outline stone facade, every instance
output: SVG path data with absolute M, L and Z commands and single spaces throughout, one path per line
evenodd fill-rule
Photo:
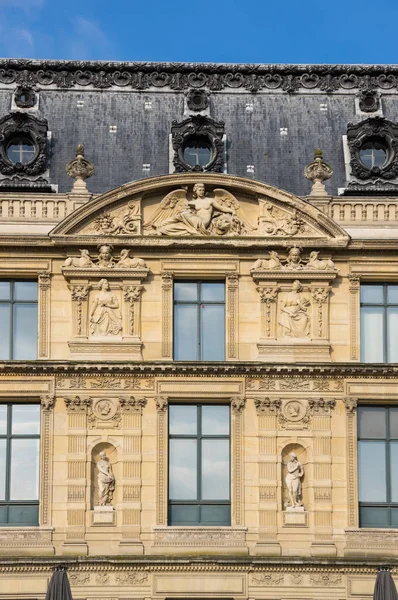
M 4 191 L 0 201 L 0 279 L 24 278 L 38 280 L 38 360 L 0 362 L 0 401 L 41 403 L 39 526 L 0 527 L 0 598 L 44 598 L 52 565 L 66 563 L 74 597 L 91 599 L 174 598 L 306 598 L 365 599 L 371 597 L 378 565 L 398 565 L 398 530 L 359 527 L 356 408 L 361 404 L 395 404 L 398 397 L 398 367 L 393 364 L 360 363 L 360 282 L 398 283 L 397 227 L 397 196 L 328 196 L 323 187 L 304 198 L 255 179 L 223 173 L 178 172 L 134 181 L 101 194 L 91 195 L 84 180 L 94 172 L 81 147 L 69 169 L 77 181 L 70 193 Z M 171 403 L 180 401 L 225 403 L 231 406 L 231 526 L 168 526 L 168 412 Z M 186 279 L 226 282 L 225 360 L 221 362 L 173 361 L 173 282 Z M 303 511 L 292 514 L 286 509 L 285 468 L 290 453 L 297 453 L 305 471 L 302 486 Z M 110 457 L 115 483 L 112 499 L 98 510 L 99 494 L 96 467 L 101 451 Z M 314 185 L 328 178 L 318 174 Z

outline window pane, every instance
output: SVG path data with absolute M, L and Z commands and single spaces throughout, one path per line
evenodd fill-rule
M 181 283 L 176 282 L 174 285 L 174 301 L 188 301 L 193 302 L 198 301 L 198 286 L 196 282 L 179 282 Z
M 16 281 L 14 284 L 14 300 L 18 300 L 37 301 L 38 293 L 38 285 L 36 281 Z
M 11 357 L 11 351 L 10 347 L 11 343 L 10 334 L 11 304 L 0 304 L 0 322 L 1 326 L 0 331 L 1 332 L 0 339 L 0 360 L 9 360 Z
M 391 502 L 398 502 L 398 441 L 390 442 L 390 470 L 391 492 Z
M 185 435 L 192 434 L 196 435 L 197 431 L 197 406 L 179 406 L 173 405 L 169 407 L 169 432 L 171 435 L 176 434 Z
M 0 281 L 0 300 L 9 300 L 10 298 L 10 282 L 6 281 Z
M 384 309 L 380 307 L 361 307 L 361 360 L 367 362 L 384 362 L 383 345 L 384 320 L 383 315 Z
M 39 505 L 10 505 L 9 508 L 9 519 L 8 521 L 10 525 L 38 525 L 38 513 Z
M 231 521 L 230 512 L 231 512 L 230 505 L 201 505 L 201 515 L 200 522 L 207 525 L 211 525 L 226 526 L 230 525 L 230 519 Z
M 12 405 L 12 434 L 27 435 L 40 434 L 40 405 L 36 404 L 22 404 L 20 405 Z
M 37 318 L 37 304 L 16 304 L 14 307 L 14 348 L 13 359 L 18 360 L 28 360 L 37 358 L 37 337 L 38 331 Z
M 398 285 L 389 285 L 387 288 L 387 302 L 390 304 L 398 304 Z
M 358 441 L 358 448 L 359 482 L 359 502 L 386 502 L 386 469 L 385 442 L 380 441 Z
M 398 440 L 398 408 L 390 408 L 390 437 L 393 438 L 397 438 Z
M 201 305 L 201 310 L 202 340 L 202 360 L 225 360 L 225 311 L 223 305 Z
M 384 439 L 386 436 L 386 409 L 382 407 L 359 407 L 358 410 L 357 420 L 358 426 L 358 434 L 359 438 L 373 438 Z
M 397 344 L 398 336 L 398 307 L 391 307 L 387 309 L 387 358 L 388 362 L 398 362 L 398 342 Z
M 171 439 L 169 446 L 169 498 L 172 500 L 193 500 L 197 499 L 197 441 L 190 439 Z
M 226 500 L 230 498 L 229 469 L 229 456 L 230 452 L 229 445 L 229 440 L 215 440 L 203 439 L 202 442 L 202 500 Z
M 202 407 L 202 435 L 229 435 L 229 424 L 230 420 L 229 411 L 229 406 L 214 406 L 211 405 Z
M 11 442 L 11 466 L 10 489 L 10 500 L 37 500 L 39 488 L 39 439 L 13 439 Z
M 1 438 L 0 443 L 0 500 L 5 500 L 5 488 L 6 468 L 6 440 Z
M 198 360 L 198 328 L 197 305 L 175 305 L 174 316 L 174 358 L 177 360 Z
M 225 286 L 223 282 L 220 283 L 216 282 L 210 282 L 206 283 L 201 283 L 201 302 L 211 301 L 211 302 L 215 301 L 224 302 L 225 298 Z
M 389 527 L 389 509 L 380 507 L 360 507 L 360 527 Z
M 169 518 L 168 525 L 181 525 L 198 524 L 199 520 L 199 505 L 170 505 L 169 508 Z
M 360 300 L 362 303 L 381 304 L 384 302 L 383 293 L 383 285 L 361 285 L 360 290 Z
M 5 405 L 0 405 L 0 435 L 3 435 L 7 433 L 7 406 Z
M 398 528 L 398 508 L 391 508 L 391 527 L 396 528 Z

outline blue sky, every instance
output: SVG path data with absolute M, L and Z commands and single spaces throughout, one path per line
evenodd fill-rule
M 0 56 L 6 58 L 15 57 L 96 60 L 291 63 L 398 63 L 396 35 L 396 25 L 398 18 L 398 4 L 396 0 L 332 0 L 211 0 L 74 0 L 0 0 Z

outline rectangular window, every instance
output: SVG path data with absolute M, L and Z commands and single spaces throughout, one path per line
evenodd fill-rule
M 359 511 L 361 527 L 383 527 L 398 528 L 398 407 L 369 407 L 358 407 L 358 457 L 359 479 Z
M 220 361 L 225 360 L 225 282 L 201 282 L 192 281 L 188 282 L 174 282 L 174 359 L 190 361 Z
M 169 496 L 168 525 L 193 525 L 226 526 L 231 524 L 230 477 L 230 407 L 226 405 L 195 405 L 180 404 L 169 406 Z
M 1 325 L 0 348 L 0 360 L 31 360 L 37 358 L 38 314 L 38 286 L 36 281 L 24 281 L 0 280 L 0 321 Z
M 398 285 L 384 284 L 361 285 L 361 360 L 364 362 L 384 362 L 389 363 L 398 362 L 398 345 L 396 341 L 398 337 Z
M 0 525 L 18 526 L 23 525 L 38 525 L 39 497 L 39 466 L 40 444 L 40 404 L 1 404 L 0 409 Z

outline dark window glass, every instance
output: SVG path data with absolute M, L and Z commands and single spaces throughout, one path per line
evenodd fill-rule
M 386 144 L 381 140 L 373 139 L 369 139 L 362 144 L 361 148 L 359 153 L 360 159 L 364 166 L 371 170 L 374 167 L 381 167 L 385 163 L 387 156 L 387 151 Z
M 7 155 L 9 160 L 14 164 L 19 163 L 23 164 L 27 164 L 32 161 L 35 157 L 36 153 L 35 147 L 33 143 L 30 139 L 23 137 L 16 137 L 11 140 L 7 146 Z
M 396 436 L 397 419 L 398 409 L 394 407 L 358 407 L 358 459 L 359 481 L 359 503 L 360 527 L 396 527 L 398 511 L 398 440 Z
M 174 287 L 174 360 L 198 360 L 219 361 L 225 359 L 225 282 L 175 282 Z
M 40 406 L 29 404 L 8 404 L 0 406 L 0 525 L 38 525 L 39 485 L 40 424 Z
M 361 285 L 361 360 L 365 362 L 398 362 L 398 345 L 396 341 L 398 337 L 398 285 Z
M 230 415 L 230 408 L 226 405 L 188 405 L 180 404 L 169 406 L 169 512 L 168 519 L 169 525 L 230 525 Z
M 188 164 L 193 167 L 199 166 L 204 168 L 211 160 L 212 156 L 211 145 L 208 139 L 205 137 L 196 136 L 189 139 L 186 143 L 183 151 L 184 161 Z
M 2 334 L 0 338 L 0 360 L 32 360 L 37 358 L 38 314 L 38 306 L 37 302 L 38 288 L 36 281 L 0 281 L 0 321 L 2 324 Z

